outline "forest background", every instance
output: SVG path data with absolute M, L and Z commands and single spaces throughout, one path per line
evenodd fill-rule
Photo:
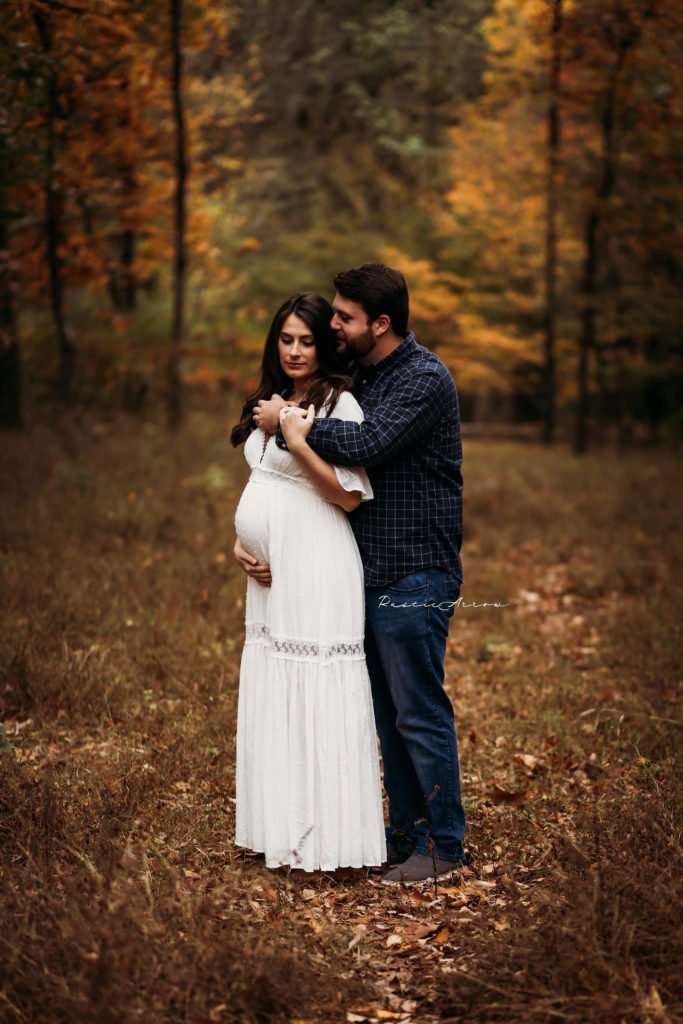
M 561 435 L 584 452 L 592 442 L 677 442 L 683 431 L 681 212 L 683 15 L 674 0 L 458 0 L 295 3 L 141 0 L 15 0 L 3 7 L 1 66 L 5 100 L 0 132 L 0 423 L 18 426 L 27 403 L 118 403 L 139 409 L 154 392 L 167 401 L 169 422 L 181 422 L 183 383 L 248 391 L 254 387 L 265 330 L 278 303 L 298 289 L 330 294 L 335 271 L 375 259 L 401 267 L 411 287 L 413 329 L 448 364 L 460 389 L 463 421 L 535 424 L 546 441 Z
M 672 1024 L 683 1019 L 683 881 L 681 440 L 683 436 L 682 294 L 683 6 L 676 0 L 249 0 L 6 0 L 0 7 L 0 969 L 0 1019 L 11 1024 L 381 1024 Z M 234 843 L 234 746 L 246 581 L 232 554 L 234 512 L 250 470 L 229 435 L 256 380 L 265 333 L 275 308 L 292 292 L 311 288 L 331 297 L 334 272 L 370 260 L 386 260 L 407 273 L 415 334 L 443 358 L 457 383 L 463 423 L 464 584 L 448 637 L 444 685 L 455 709 L 471 863 L 459 879 L 415 890 L 385 886 L 376 872 L 272 870 Z

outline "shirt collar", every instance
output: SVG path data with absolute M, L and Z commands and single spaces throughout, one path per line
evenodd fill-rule
M 370 379 L 403 361 L 406 356 L 413 351 L 417 344 L 415 336 L 412 331 L 408 331 L 399 344 L 394 350 L 382 359 L 375 363 L 364 366 L 359 363 L 359 371 L 363 377 Z

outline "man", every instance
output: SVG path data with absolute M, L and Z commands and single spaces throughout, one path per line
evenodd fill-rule
M 366 592 L 365 650 L 382 753 L 390 822 L 386 829 L 389 871 L 383 877 L 384 883 L 417 883 L 457 871 L 468 859 L 463 847 L 465 817 L 461 797 L 456 731 L 452 704 L 444 689 L 444 658 L 449 624 L 462 583 L 462 458 L 457 391 L 450 373 L 439 357 L 420 344 L 408 329 L 409 295 L 402 273 L 380 264 L 368 264 L 336 275 L 332 327 L 357 365 L 355 392 L 366 418 L 361 424 L 334 419 L 288 416 L 289 441 L 300 431 L 312 449 L 331 464 L 365 466 L 373 486 L 374 500 L 362 503 L 349 516 L 363 561 Z M 277 429 L 276 445 L 288 448 L 280 423 L 284 401 L 278 396 L 260 403 L 253 419 L 272 434 Z

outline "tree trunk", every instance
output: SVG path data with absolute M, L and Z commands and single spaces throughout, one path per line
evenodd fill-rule
M 172 332 L 167 375 L 167 422 L 170 429 L 177 429 L 181 424 L 183 416 L 182 397 L 182 383 L 180 373 L 180 359 L 182 351 L 184 323 L 184 296 L 186 261 L 185 244 L 186 204 L 186 182 L 188 171 L 182 89 L 182 42 L 181 38 L 183 7 L 183 0 L 171 0 L 171 33 L 173 62 L 172 85 L 175 124 L 176 156 L 175 164 L 176 184 L 174 207 L 175 219 L 175 237 Z
M 105 252 L 105 263 L 108 293 L 114 310 L 118 312 L 132 312 L 137 306 L 137 295 L 138 285 L 134 267 L 134 262 L 137 237 L 137 232 L 133 228 L 121 230 L 115 237 L 115 251 L 113 259 Z M 85 195 L 81 192 L 76 197 L 76 201 L 81 211 L 83 229 L 95 248 L 98 243 L 92 210 Z
M 554 442 L 556 427 L 556 362 L 555 355 L 556 321 L 557 238 L 558 178 L 561 133 L 560 126 L 561 37 L 563 9 L 562 0 L 552 0 L 553 10 L 551 33 L 551 52 L 548 111 L 547 116 L 548 161 L 547 168 L 546 205 L 545 274 L 544 360 L 543 377 L 544 409 L 542 441 L 547 444 Z
M 132 312 L 137 306 L 137 283 L 134 268 L 136 241 L 136 232 L 131 228 L 125 228 L 118 237 L 119 249 L 119 273 L 117 293 L 118 299 L 118 309 L 122 312 Z
M 58 339 L 60 359 L 56 390 L 57 398 L 65 404 L 71 401 L 77 354 L 66 321 L 64 311 L 64 297 L 59 250 L 61 231 L 61 197 L 55 183 L 56 139 L 56 124 L 60 115 L 57 75 L 54 67 L 52 53 L 52 29 L 48 18 L 43 11 L 34 11 L 34 20 L 43 50 L 47 57 L 47 132 L 45 198 L 45 229 L 50 285 L 50 299 L 53 318 Z
M 628 379 L 626 365 L 626 354 L 631 347 L 630 340 L 621 332 L 617 339 L 616 352 L 615 411 L 616 434 L 615 445 L 617 454 L 622 455 L 626 449 L 632 445 L 632 434 L 631 421 L 627 414 L 629 396 L 628 387 Z
M 20 346 L 16 322 L 16 315 L 9 245 L 9 230 L 6 205 L 0 198 L 0 430 L 19 430 L 23 427 L 21 397 L 21 359 Z M 0 171 L 4 173 L 6 162 L 6 152 L 1 152 Z M 2 147 L 2 138 L 0 134 L 0 147 Z M 4 178 L 4 174 L 0 174 L 0 178 Z
M 594 345 L 595 333 L 595 295 L 597 264 L 597 233 L 599 219 L 596 210 L 592 208 L 586 223 L 583 275 L 581 291 L 583 300 L 579 341 L 579 353 L 577 373 L 577 389 L 578 397 L 576 430 L 573 448 L 578 455 L 587 451 L 589 440 L 589 418 L 590 414 L 589 387 L 590 355 Z
M 626 25 L 616 40 L 616 56 L 609 73 L 601 121 L 601 163 L 598 183 L 595 196 L 588 213 L 585 232 L 585 249 L 581 291 L 583 301 L 582 305 L 577 378 L 578 404 L 574 449 L 577 454 L 587 452 L 589 445 L 590 409 L 589 379 L 590 357 L 597 344 L 596 321 L 596 300 L 598 292 L 601 250 L 599 234 L 604 225 L 606 208 L 615 188 L 617 171 L 616 124 L 619 80 L 629 51 L 634 45 L 639 35 L 639 29 Z
M 603 444 L 606 439 L 608 428 L 609 406 L 610 397 L 609 393 L 608 368 L 606 352 L 602 345 L 596 345 L 595 350 L 595 375 L 597 398 L 595 405 L 595 424 L 594 435 L 598 444 Z
M 118 251 L 118 261 L 115 271 L 115 283 L 114 292 L 116 296 L 115 307 L 122 312 L 132 312 L 137 306 L 137 281 L 134 267 L 137 237 L 136 231 L 131 226 L 125 226 L 117 237 Z M 134 165 L 124 158 L 118 172 L 118 177 L 122 184 L 122 197 L 121 212 L 125 217 L 125 211 L 132 206 L 138 187 Z M 119 88 L 127 95 L 119 121 L 119 126 L 124 136 L 131 132 L 130 87 L 130 75 L 124 74 Z

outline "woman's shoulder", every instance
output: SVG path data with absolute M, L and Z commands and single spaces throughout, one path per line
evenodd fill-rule
M 362 409 L 356 398 L 350 390 L 342 390 L 339 395 L 335 404 L 328 415 L 333 418 L 349 420 L 356 422 L 362 422 L 364 417 Z

